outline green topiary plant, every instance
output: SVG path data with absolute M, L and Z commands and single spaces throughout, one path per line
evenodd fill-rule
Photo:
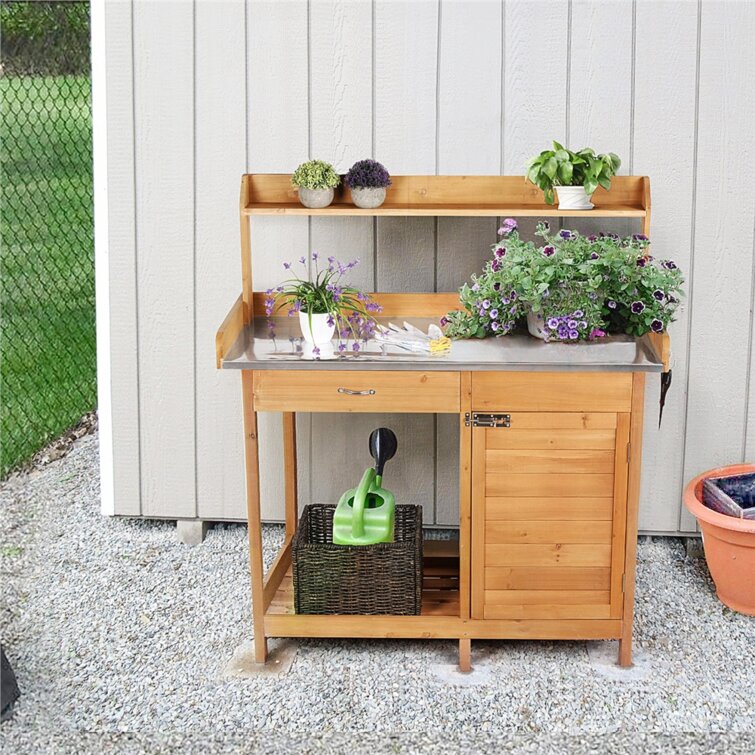
M 340 177 L 331 164 L 321 160 L 310 160 L 299 165 L 293 174 L 291 179 L 292 185 L 298 188 L 302 188 L 314 190 L 334 188 L 340 184 Z
M 585 148 L 575 153 L 565 148 L 554 140 L 552 150 L 545 150 L 531 160 L 527 165 L 526 179 L 542 189 L 548 204 L 554 204 L 554 186 L 583 186 L 589 196 L 600 186 L 607 190 L 610 188 L 610 180 L 617 172 L 621 164 L 620 158 L 614 153 L 600 154 L 596 155 L 593 149 Z

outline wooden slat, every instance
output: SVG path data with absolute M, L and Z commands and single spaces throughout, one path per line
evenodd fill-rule
M 610 497 L 597 498 L 557 497 L 552 498 L 514 497 L 501 498 L 488 496 L 486 504 L 486 517 L 488 521 L 505 520 L 513 521 L 524 520 L 549 520 L 556 518 L 569 521 L 588 520 L 608 520 L 612 519 L 613 501 Z
M 296 189 L 290 184 L 291 174 L 252 174 L 244 177 L 249 185 L 249 199 L 245 212 L 252 214 L 371 215 L 392 214 L 457 214 L 498 216 L 508 214 L 523 216 L 581 216 L 578 211 L 566 211 L 544 204 L 542 192 L 533 185 L 524 181 L 524 176 L 392 176 L 392 186 L 388 189 L 384 206 L 375 210 L 362 210 L 352 204 L 346 188 L 342 185 L 336 189 L 333 205 L 322 210 L 311 210 L 300 205 Z M 612 180 L 610 192 L 599 188 L 592 199 L 596 207 L 590 213 L 591 218 L 605 215 L 642 217 L 645 213 L 643 206 L 643 178 L 639 176 L 617 176 Z
M 610 569 L 605 567 L 572 567 L 560 566 L 522 567 L 489 567 L 485 569 L 485 586 L 487 590 L 597 590 L 608 591 L 610 587 Z
M 267 610 L 280 588 L 284 586 L 284 579 L 288 575 L 288 582 L 290 585 L 291 551 L 291 539 L 289 535 L 279 551 L 274 561 L 265 578 L 263 591 L 264 599 L 264 608 Z
M 614 466 L 614 452 L 610 450 L 576 450 L 564 449 L 552 450 L 530 449 L 524 450 L 516 449 L 486 450 L 485 455 L 488 473 L 502 473 L 511 472 L 539 474 L 555 473 L 568 474 L 601 473 L 612 473 Z M 502 429 L 500 434 L 506 434 L 506 430 Z
M 627 449 L 629 442 L 630 424 L 631 414 L 619 414 L 616 435 L 616 451 L 614 481 L 614 495 L 612 552 L 611 618 L 621 618 L 623 610 L 623 592 L 622 588 L 626 541 L 627 482 L 628 478 L 628 456 Z
M 568 605 L 557 604 L 541 605 L 501 605 L 490 603 L 488 593 L 486 593 L 485 619 L 561 619 L 566 621 L 574 619 L 606 619 L 610 617 L 610 609 L 606 593 L 606 601 L 604 605 L 596 604 Z
M 472 522 L 471 589 L 471 614 L 473 618 L 484 618 L 484 573 L 486 565 L 486 557 L 484 544 L 486 523 L 485 518 L 486 506 L 485 453 L 486 433 L 485 428 L 474 427 L 472 432 Z
M 477 411 L 501 411 L 514 412 L 518 411 L 567 412 L 581 411 L 602 412 L 630 411 L 631 398 L 631 373 L 614 373 L 488 372 L 473 373 L 473 408 Z M 512 417 L 512 428 L 516 425 Z
M 522 543 L 610 543 L 612 535 L 612 521 L 564 521 L 553 519 L 546 521 L 487 521 L 485 528 L 486 543 L 491 544 Z
M 456 539 L 448 540 L 424 540 L 423 545 L 423 554 L 425 559 L 442 558 L 458 558 L 460 550 L 460 541 Z
M 460 414 L 458 419 L 459 451 L 459 527 L 460 539 L 458 543 L 460 586 L 460 615 L 464 620 L 470 617 L 472 604 L 472 548 L 474 543 L 473 536 L 473 515 L 472 464 L 473 442 L 472 429 L 465 421 L 465 415 L 471 413 L 471 373 L 465 372 L 460 375 Z
M 611 593 L 607 590 L 494 590 L 488 589 L 485 594 L 486 598 L 486 605 L 511 606 L 527 606 L 536 605 L 549 606 L 608 605 Z
M 589 431 L 615 429 L 616 425 L 616 416 L 614 412 L 525 412 L 510 413 L 510 420 L 511 426 L 507 432 L 517 432 L 523 430 L 580 430 Z M 497 428 L 488 430 L 489 436 L 487 442 L 489 448 L 505 447 L 497 445 L 497 438 L 501 435 Z
M 407 412 L 416 413 L 439 412 L 454 413 L 459 411 L 460 373 L 446 372 L 376 372 L 352 371 L 346 372 L 260 371 L 254 373 L 255 404 L 260 411 L 345 412 Z M 339 388 L 351 391 L 375 391 L 367 395 L 356 395 L 339 392 Z
M 490 429 L 487 445 L 488 450 L 495 449 L 521 449 L 525 450 L 544 449 L 613 449 L 615 442 L 615 433 L 613 428 L 598 430 L 564 429 L 518 429 L 520 415 L 515 415 L 514 420 L 515 426 L 503 432 Z M 591 415 L 603 417 L 616 415 Z
M 611 545 L 597 544 L 508 544 L 506 545 L 486 545 L 484 550 L 486 566 L 533 566 L 537 567 L 557 565 L 572 566 L 595 566 L 606 567 L 611 565 Z
M 485 494 L 491 496 L 550 497 L 554 496 L 571 497 L 592 497 L 613 496 L 613 474 L 586 474 L 582 475 L 560 474 L 548 474 L 538 475 L 515 473 L 488 473 L 485 477 Z

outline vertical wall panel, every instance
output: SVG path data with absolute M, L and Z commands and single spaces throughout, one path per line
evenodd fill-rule
M 105 23 L 106 89 L 100 94 L 106 99 L 107 139 L 107 203 L 108 225 L 107 250 L 97 248 L 98 264 L 101 256 L 106 252 L 109 269 L 110 368 L 109 385 L 98 389 L 110 391 L 110 418 L 113 465 L 112 482 L 115 514 L 139 515 L 141 511 L 140 478 L 139 385 L 137 291 L 136 228 L 133 110 L 132 4 L 108 2 L 104 5 Z M 98 186 L 98 200 L 102 197 Z
M 652 251 L 657 258 L 674 259 L 687 275 L 692 263 L 690 246 L 693 203 L 697 38 L 697 4 L 666 0 L 638 0 L 636 17 L 636 93 L 634 105 L 634 173 L 651 177 L 652 209 L 651 223 Z M 684 305 L 676 323 L 671 325 L 673 384 L 667 398 L 662 427 L 658 428 L 659 398 L 659 376 L 648 375 L 646 389 L 646 418 L 643 448 L 643 469 L 640 516 L 640 528 L 653 531 L 669 531 L 677 528 L 682 485 L 683 444 L 679 441 L 684 435 L 686 402 L 687 348 L 690 309 Z
M 293 172 L 297 165 L 309 157 L 309 115 L 308 4 L 306 0 L 291 0 L 286 2 L 251 0 L 247 5 L 248 162 L 245 168 L 251 172 Z M 284 276 L 283 262 L 297 259 L 308 250 L 309 226 L 307 218 L 259 217 L 251 221 L 254 290 L 264 290 L 280 283 Z M 281 415 L 264 413 L 259 417 L 260 449 L 260 483 L 262 515 L 264 519 L 281 520 L 284 515 L 282 488 L 283 480 Z M 297 417 L 297 439 L 302 501 L 307 502 L 309 494 L 309 459 L 310 417 L 303 414 Z M 233 268 L 237 281 L 240 275 L 239 262 Z
M 194 300 L 194 186 L 193 7 L 189 4 L 141 2 L 134 2 L 136 183 L 140 399 L 143 515 L 163 515 L 166 509 L 179 518 L 196 516 L 194 463 L 195 459 Z
M 691 290 L 690 315 L 692 334 L 689 355 L 689 384 L 684 469 L 685 481 L 707 468 L 743 460 L 749 351 L 752 332 L 751 295 L 753 260 L 753 216 L 755 212 L 755 194 L 742 188 L 751 184 L 750 166 L 755 157 L 755 132 L 752 125 L 755 112 L 755 90 L 752 85 L 755 72 L 755 50 L 751 42 L 755 35 L 755 6 L 749 3 L 703 2 L 701 10 L 701 34 L 696 206 L 694 233 L 694 276 Z M 692 529 L 694 523 L 684 509 L 680 519 L 680 529 Z
M 243 519 L 246 515 L 243 459 L 243 441 L 241 421 L 241 400 L 238 377 L 212 369 L 215 330 L 240 292 L 239 270 L 238 191 L 240 171 L 246 160 L 246 77 L 245 50 L 245 0 L 197 0 L 195 12 L 196 205 L 196 369 L 197 455 L 196 460 L 198 517 L 209 519 Z M 217 39 L 223 39 L 226 43 L 218 46 Z

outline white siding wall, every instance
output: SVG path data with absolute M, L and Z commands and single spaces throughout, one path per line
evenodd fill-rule
M 689 301 L 672 330 L 674 380 L 661 430 L 657 428 L 658 379 L 649 378 L 640 527 L 647 532 L 691 531 L 695 525 L 681 510 L 684 480 L 713 465 L 752 458 L 755 447 L 755 390 L 753 336 L 755 201 L 749 169 L 755 159 L 755 3 L 742 0 L 405 0 L 269 0 L 106 0 L 93 31 L 105 67 L 95 80 L 96 121 L 105 125 L 98 146 L 98 270 L 101 334 L 102 407 L 111 407 L 103 435 L 107 513 L 156 517 L 245 518 L 239 376 L 215 371 L 213 333 L 240 289 L 237 205 L 239 175 L 244 172 L 290 172 L 306 157 L 324 157 L 344 172 L 358 157 L 375 156 L 396 174 L 520 174 L 527 158 L 555 139 L 621 154 L 624 173 L 650 175 L 653 195 L 652 231 L 655 255 L 676 258 L 689 276 Z M 496 235 L 492 219 L 257 218 L 252 222 L 256 288 L 276 283 L 283 260 L 313 250 L 362 259 L 356 282 L 380 290 L 453 290 L 480 265 Z M 299 419 L 300 488 L 303 500 L 332 500 L 366 464 L 366 433 L 381 420 L 396 428 L 403 450 L 390 472 L 391 486 L 404 501 L 422 503 L 428 523 L 454 524 L 458 457 L 454 420 L 444 417 L 302 415 Z M 264 516 L 281 517 L 280 416 L 271 415 L 261 424 Z M 585 219 L 574 226 L 592 229 L 597 222 Z M 633 227 L 626 222 L 611 226 L 622 233 Z

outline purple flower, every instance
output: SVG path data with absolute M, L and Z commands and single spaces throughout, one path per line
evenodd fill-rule
M 360 348 L 358 343 L 356 341 L 352 346 L 352 350 L 355 352 L 359 352 Z
M 306 262 L 306 260 L 304 256 L 302 256 L 299 258 L 299 262 L 302 264 L 305 264 Z
M 319 255 L 317 252 L 313 252 L 312 255 L 312 259 L 313 261 L 317 261 L 319 257 Z
M 579 323 L 579 329 L 583 330 L 587 328 L 587 322 L 583 320 L 582 319 Z
M 547 326 L 552 330 L 554 330 L 558 328 L 559 324 L 559 320 L 554 317 L 550 317 L 547 322 Z
M 578 309 L 573 312 L 573 316 L 576 318 L 580 318 L 584 316 L 584 312 L 582 310 Z
M 490 308 L 491 304 L 490 300 L 488 299 L 486 299 L 482 301 L 482 306 L 485 310 L 486 309 Z
M 509 295 L 509 296 L 512 301 L 517 299 L 517 291 L 512 289 Z
M 574 233 L 572 231 L 564 229 L 564 230 L 559 231 L 559 235 L 562 239 L 569 240 L 573 238 L 574 237 Z
M 494 308 L 490 310 L 489 315 L 491 319 L 497 319 L 499 313 L 498 310 Z
M 572 341 L 578 339 L 579 335 L 578 331 L 575 329 L 573 329 L 569 331 L 569 337 Z
M 569 334 L 569 330 L 566 324 L 560 324 L 557 330 L 558 338 L 564 339 L 568 338 Z
M 501 300 L 501 301 L 503 305 L 509 305 L 511 300 L 508 297 L 504 296 L 503 296 Z
M 639 301 L 632 302 L 631 309 L 632 313 L 637 314 L 641 314 L 645 310 L 645 306 L 643 302 Z
M 291 263 L 289 262 L 285 262 L 283 263 L 284 269 L 286 269 L 287 270 L 291 268 Z
M 658 301 L 662 301 L 665 297 L 665 293 L 658 289 L 653 292 L 653 297 Z
M 314 346 L 312 350 L 312 352 L 315 357 L 319 357 L 320 353 L 320 351 L 319 347 L 315 346 Z
M 662 332 L 664 328 L 662 320 L 654 319 L 651 323 L 651 329 L 655 332 Z
M 349 170 L 344 179 L 344 183 L 351 188 L 388 188 L 391 184 L 391 180 L 388 172 L 382 164 L 371 159 L 363 159 L 355 163 Z
M 591 332 L 589 338 L 592 339 L 604 337 L 606 335 L 605 331 L 602 330 L 597 328 L 594 328 Z
M 636 263 L 638 267 L 645 267 L 647 263 L 647 261 L 645 257 L 638 257 Z
M 502 226 L 498 230 L 498 235 L 507 235 L 517 229 L 518 225 L 516 220 L 512 218 L 508 218 L 503 221 Z
M 328 327 L 332 327 L 335 325 L 335 321 L 331 313 L 329 315 L 326 321 L 328 326 Z
M 509 313 L 511 315 L 515 315 L 517 310 L 516 305 L 515 305 L 510 308 Z
M 343 353 L 344 352 L 346 348 L 346 344 L 344 342 L 340 342 L 342 343 L 339 343 L 338 348 L 339 353 Z
M 568 320 L 567 324 L 570 330 L 574 330 L 577 328 L 578 324 L 576 320 L 572 319 L 571 319 L 569 320 Z
M 552 256 L 555 252 L 555 248 L 553 246 L 549 245 L 543 248 L 542 253 L 544 256 L 548 257 Z
M 505 247 L 497 247 L 495 250 L 495 256 L 500 259 L 504 257 L 506 255 L 506 251 L 507 251 Z
M 588 294 L 588 298 L 592 301 L 593 301 L 597 300 L 598 296 L 595 292 L 589 292 Z
M 472 285 L 471 290 L 475 292 L 479 291 L 479 285 L 480 284 L 476 283 Z
M 673 270 L 677 268 L 676 264 L 671 260 L 667 260 L 661 263 L 666 268 L 670 270 Z
M 497 283 L 494 283 L 493 287 L 495 291 L 499 291 L 501 286 L 500 282 L 495 282 Z
M 594 243 L 598 240 L 598 236 L 596 234 L 592 234 L 587 237 L 588 242 L 593 243 Z
M 494 322 L 491 323 L 491 328 L 493 331 L 497 331 L 498 330 L 500 326 L 499 323 L 494 321 Z
M 498 259 L 494 259 L 491 264 L 491 269 L 493 272 L 497 272 L 501 269 L 501 265 Z
M 590 256 L 590 259 L 595 260 L 595 259 L 599 259 L 599 257 L 598 253 L 594 252 L 592 252 Z
M 647 236 L 643 234 L 639 233 L 638 234 L 634 234 L 632 235 L 632 239 L 636 241 L 647 241 L 649 240 Z
M 608 300 L 607 303 L 608 308 L 612 309 L 616 309 L 617 305 L 617 303 L 613 300 Z
M 441 327 L 445 327 L 448 323 L 448 318 L 444 316 L 440 320 L 440 325 Z

